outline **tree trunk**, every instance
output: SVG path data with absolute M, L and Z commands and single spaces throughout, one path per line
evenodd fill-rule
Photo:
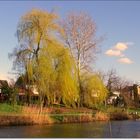
M 78 71 L 77 69 L 78 73 L 77 71 L 78 77 L 78 82 L 79 86 L 80 100 L 80 107 L 83 107 L 83 98 L 82 87 L 81 83 L 80 70 L 80 53 L 78 56 L 78 64 L 77 62 Z M 78 104 L 78 106 L 79 106 L 79 105 Z
M 44 98 L 42 94 L 41 94 L 39 98 L 40 98 L 40 107 L 39 114 L 41 114 L 43 109 Z

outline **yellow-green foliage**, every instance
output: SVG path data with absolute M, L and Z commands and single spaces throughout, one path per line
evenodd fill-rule
M 32 10 L 23 15 L 19 21 L 17 29 L 17 35 L 19 44 L 19 48 L 15 48 L 15 50 L 12 55 L 15 55 L 16 57 L 14 62 L 15 64 L 16 65 L 20 67 L 23 66 L 22 72 L 26 73 L 26 82 L 28 82 L 28 84 L 31 84 L 31 80 L 33 80 L 33 75 L 34 71 L 32 68 L 33 64 L 37 65 L 36 62 L 39 54 L 40 48 L 42 48 L 46 42 L 50 42 L 52 41 L 54 37 L 51 35 L 55 32 L 61 31 L 58 25 L 55 20 L 58 18 L 57 14 L 52 12 L 51 13 L 43 10 L 36 9 L 32 9 Z M 36 58 L 36 60 L 33 59 Z
M 75 102 L 77 102 L 79 97 L 78 90 L 77 76 L 75 75 L 77 74 L 76 69 L 75 62 L 73 58 L 71 57 L 68 49 L 63 49 L 60 53 L 61 57 L 59 57 L 58 74 L 57 80 L 59 87 L 60 92 L 62 97 L 62 100 L 65 105 L 70 105 L 75 106 Z
M 21 54 L 26 51 L 27 52 L 26 56 L 24 60 L 26 62 L 25 65 L 25 70 L 27 74 L 28 82 L 28 84 L 36 84 L 37 87 L 39 92 L 40 97 L 40 101 L 43 102 L 45 96 L 47 96 L 48 102 L 48 104 L 59 103 L 60 103 L 61 100 L 65 105 L 71 106 L 75 106 L 75 102 L 78 100 L 79 94 L 78 96 L 77 79 L 76 81 L 77 76 L 75 76 L 76 72 L 74 59 L 70 56 L 69 50 L 67 49 L 56 40 L 55 39 L 54 32 L 61 33 L 62 33 L 62 31 L 55 20 L 58 18 L 57 14 L 53 13 L 54 12 L 50 13 L 46 11 L 36 9 L 32 9 L 32 10 L 28 12 L 23 16 L 22 16 L 18 25 L 17 32 L 18 40 L 21 48 L 19 51 L 21 56 Z
M 55 20 L 59 17 L 54 13 L 49 13 L 49 12 L 37 9 L 32 9 L 32 10 L 28 12 L 24 15 L 21 18 L 18 24 L 17 33 L 18 40 L 19 44 L 20 47 L 15 49 L 17 50 L 16 57 L 21 59 L 16 59 L 16 61 L 15 61 L 17 64 L 23 62 L 24 68 L 25 66 L 25 71 L 30 71 L 30 60 L 34 59 L 34 58 L 38 59 L 39 52 L 46 42 L 50 42 L 54 41 L 54 32 L 60 32 L 61 30 Z M 32 73 L 29 73 L 29 77 L 30 79 L 30 74 Z
M 76 76 L 75 61 L 71 57 L 68 49 L 63 47 L 63 46 L 55 41 L 56 42 L 51 43 L 47 43 L 40 51 L 38 65 L 36 65 L 35 72 L 36 82 L 39 92 L 39 93 L 42 97 L 46 95 L 48 99 L 48 103 L 52 104 L 53 103 L 60 103 L 61 99 L 62 100 L 64 104 L 70 106 L 70 105 L 75 106 L 75 103 L 79 97 L 78 92 Z
M 75 104 L 79 102 L 79 94 L 84 94 L 84 103 L 88 106 L 92 106 L 98 103 L 102 103 L 106 96 L 107 91 L 101 80 L 97 75 L 89 74 L 83 77 L 79 81 L 82 85 L 82 90 L 80 89 L 78 81 L 80 74 L 74 58 L 72 56 L 69 49 L 65 47 L 56 40 L 55 33 L 63 33 L 60 27 L 55 20 L 59 17 L 54 13 L 50 13 L 46 11 L 34 9 L 25 14 L 21 19 L 18 25 L 17 34 L 20 48 L 17 56 L 17 60 L 20 60 L 24 62 L 25 72 L 27 75 L 27 79 L 26 84 L 35 84 L 37 87 L 39 92 L 40 98 L 41 103 L 43 103 L 44 97 L 47 96 L 48 104 L 59 103 L 63 102 L 67 106 L 75 106 Z M 20 55 L 22 59 L 18 59 Z M 97 97 L 93 96 L 97 93 Z M 80 64 L 80 58 L 78 63 Z M 79 93 L 79 91 L 82 92 L 83 93 Z
M 39 94 L 43 101 L 43 99 L 46 94 L 49 100 L 49 93 L 50 93 L 49 91 L 50 87 L 49 88 L 50 84 L 48 83 L 54 79 L 51 79 L 51 75 L 53 70 L 52 69 L 51 60 L 51 56 L 48 51 L 47 51 L 45 47 L 43 49 L 42 47 L 39 57 L 38 62 L 35 68 L 34 67 L 35 74 L 34 72 L 36 84 L 39 92 Z
M 102 81 L 98 75 L 90 74 L 86 74 L 88 75 L 84 75 L 82 78 L 82 85 L 84 97 L 84 104 L 87 106 L 92 107 L 97 105 L 103 103 L 103 102 L 105 99 L 107 95 L 107 90 Z
M 57 15 L 53 13 L 49 13 L 49 12 L 37 9 L 32 9 L 32 10 L 28 12 L 23 16 L 22 16 L 18 25 L 18 38 L 20 41 L 24 40 L 28 41 L 30 40 L 29 46 L 28 47 L 32 48 L 34 44 L 38 44 L 41 41 L 45 40 L 49 40 L 51 37 L 50 32 L 53 31 L 59 30 L 59 28 L 55 21 L 58 17 Z
M 27 66 L 26 70 L 27 72 L 28 82 L 33 79 L 33 75 L 32 62 L 31 60 L 28 60 L 27 64 L 26 68 Z

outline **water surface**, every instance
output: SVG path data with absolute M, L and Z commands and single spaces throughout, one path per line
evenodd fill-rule
M 3 138 L 48 138 L 140 138 L 140 121 L 113 121 L 109 122 L 98 122 L 82 123 L 78 123 L 60 124 L 46 125 L 26 126 L 1 126 L 0 129 L 0 137 Z

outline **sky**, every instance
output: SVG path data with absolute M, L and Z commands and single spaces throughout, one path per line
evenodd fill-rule
M 0 79 L 8 79 L 13 77 L 12 70 L 12 60 L 9 60 L 8 55 L 18 44 L 16 36 L 15 37 L 16 30 L 20 17 L 33 8 L 37 8 L 45 10 L 50 11 L 54 9 L 60 14 L 60 18 L 64 18 L 69 12 L 74 11 L 76 12 L 83 11 L 89 14 L 93 18 L 96 23 L 97 27 L 97 36 L 104 36 L 105 38 L 99 46 L 100 48 L 100 52 L 97 56 L 96 62 L 92 65 L 96 69 L 101 70 L 106 72 L 111 69 L 116 69 L 117 73 L 121 76 L 133 81 L 140 81 L 140 61 L 139 57 L 140 49 L 140 15 L 139 17 L 140 9 L 140 2 L 138 1 L 82 1 L 63 1 L 56 1 L 52 0 L 48 1 L 25 1 L 19 0 L 21 1 L 0 1 Z

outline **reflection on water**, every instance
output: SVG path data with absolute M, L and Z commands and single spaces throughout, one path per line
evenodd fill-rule
M 38 125 L 34 126 L 16 126 L 0 127 L 0 137 L 10 137 L 17 138 L 15 137 L 24 138 L 111 138 L 109 137 L 116 138 L 140 138 L 140 121 L 114 121 L 110 122 L 101 122 L 83 123 L 63 124 L 59 124 L 39 126 Z

